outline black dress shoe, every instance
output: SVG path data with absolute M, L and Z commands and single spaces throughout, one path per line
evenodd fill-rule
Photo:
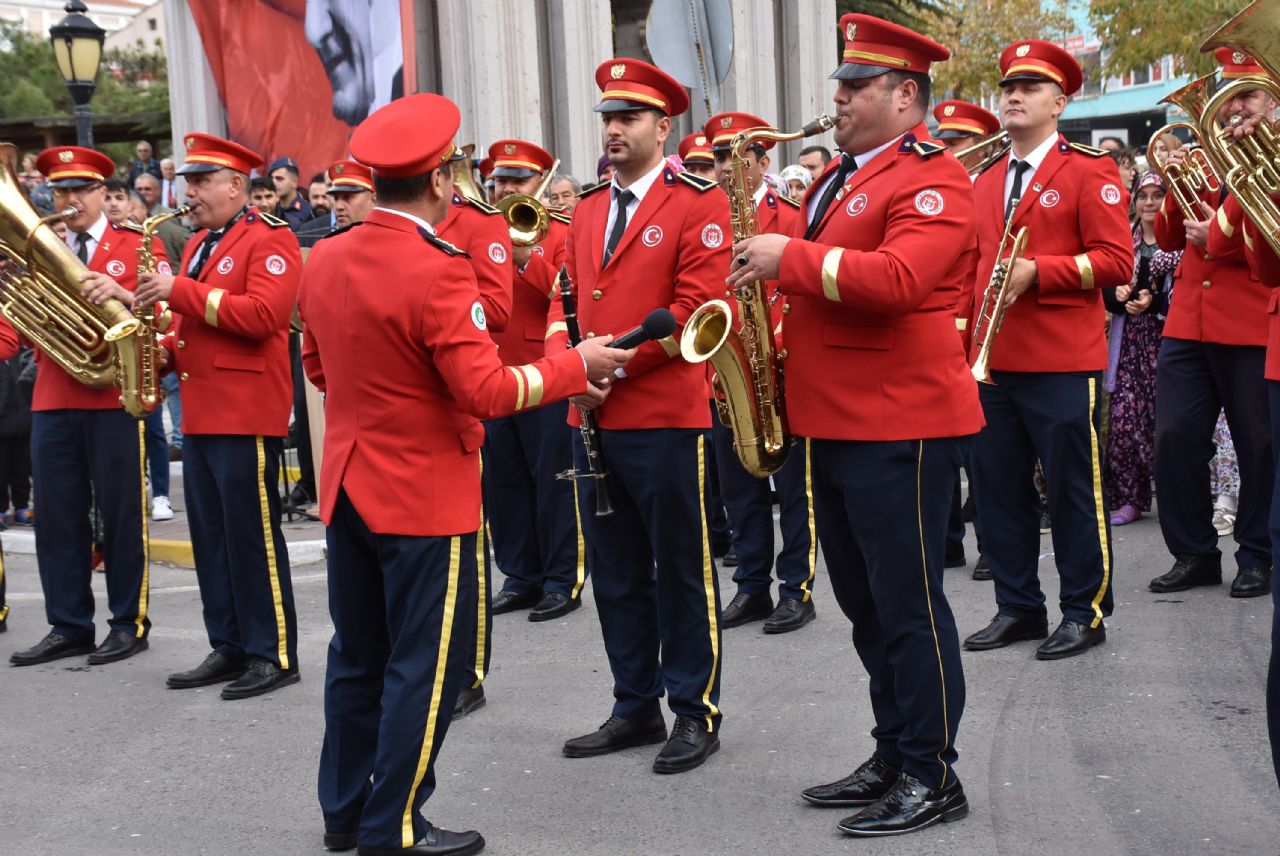
M 286 670 L 268 660 L 254 657 L 250 658 L 247 669 L 241 677 L 224 687 L 221 692 L 221 697 L 225 700 L 236 700 L 259 696 L 300 681 L 300 670 L 296 666 Z
M 720 621 L 720 628 L 727 629 L 743 625 L 751 622 L 768 618 L 773 613 L 774 607 L 771 596 L 767 593 L 757 594 L 737 593 L 728 606 L 723 609 Z
M 0 633 L 7 632 L 7 615 L 5 616 L 0 616 Z
M 453 720 L 459 719 L 485 706 L 487 702 L 483 686 L 477 687 L 463 687 L 458 696 L 452 716 Z
M 1055 660 L 1069 658 L 1083 653 L 1088 649 L 1104 642 L 1106 638 L 1105 625 L 1100 622 L 1096 628 L 1091 628 L 1087 625 L 1064 618 L 1053 634 L 1036 650 L 1036 658 L 1040 660 Z
M 986 557 L 980 554 L 978 559 L 975 564 L 972 574 L 972 579 L 979 581 L 989 581 L 993 580 L 993 573 Z
M 57 633 L 51 632 L 38 643 L 30 648 L 13 653 L 9 659 L 12 666 L 29 666 L 54 661 L 59 659 L 87 654 L 93 651 L 94 647 L 92 639 L 85 641 L 75 640 Z
M 1241 567 L 1231 585 L 1230 596 L 1234 598 L 1247 598 L 1261 596 L 1269 593 L 1271 586 L 1271 569 L 1258 567 Z
M 359 845 L 358 856 L 467 856 L 478 853 L 484 849 L 485 841 L 478 831 L 452 832 L 434 826 L 425 836 L 409 848 L 384 848 Z
M 1220 555 L 1202 555 L 1198 556 L 1176 556 L 1174 565 L 1170 571 L 1152 580 L 1149 584 L 1149 588 L 1152 592 L 1167 593 L 1184 591 L 1197 586 L 1211 586 L 1220 585 L 1222 581 L 1221 560 Z
M 963 567 L 967 565 L 967 560 L 964 549 L 963 543 L 954 545 L 948 544 L 946 550 L 944 557 L 944 568 L 949 569 Z
M 576 758 L 602 755 L 628 748 L 664 742 L 667 738 L 665 723 L 661 715 L 645 720 L 631 720 L 613 715 L 598 730 L 590 734 L 568 740 L 563 747 L 563 754 L 567 757 Z
M 969 813 L 967 800 L 959 781 L 944 789 L 930 789 L 916 779 L 904 773 L 880 800 L 838 824 L 840 830 L 849 835 L 870 837 L 903 834 L 920 830 L 941 822 L 945 823 L 961 820 Z
M 719 560 L 722 566 L 727 568 L 738 567 L 740 562 L 739 557 L 731 545 Z
M 811 600 L 804 602 L 796 598 L 782 597 L 779 601 L 777 606 L 763 625 L 763 631 L 767 634 L 779 634 L 794 631 L 799 629 L 816 618 L 816 610 Z
M 244 661 L 231 659 L 215 651 L 210 653 L 202 663 L 194 669 L 169 675 L 166 683 L 169 688 L 176 689 L 194 688 L 236 680 L 245 674 L 247 666 Z
M 544 594 L 528 616 L 529 621 L 536 622 L 548 621 L 568 614 L 578 609 L 581 605 L 581 598 L 571 598 L 564 594 L 549 592 Z
M 654 772 L 664 774 L 678 773 L 693 769 L 701 765 L 720 748 L 718 735 L 703 729 L 701 723 L 690 717 L 678 716 L 673 726 L 670 738 L 656 757 L 653 766 Z
M 331 832 L 325 831 L 323 840 L 325 849 L 331 851 L 347 851 L 355 849 L 358 845 L 356 832 Z
M 988 626 L 966 638 L 963 645 L 965 650 L 976 651 L 997 649 L 1019 641 L 1042 639 L 1048 635 L 1046 618 L 1023 619 L 997 614 Z
M 850 775 L 835 782 L 808 788 L 802 792 L 802 798 L 814 805 L 825 807 L 867 806 L 881 799 L 898 779 L 902 772 L 873 756 Z
M 314 486 L 307 486 L 300 482 L 295 484 L 290 493 L 288 499 L 296 507 L 306 506 L 314 501 Z
M 492 598 L 490 605 L 490 615 L 498 615 L 513 612 L 518 610 L 530 608 L 538 604 L 541 596 L 539 592 L 535 591 L 523 593 L 508 589 L 504 589 Z
M 1039 529 L 1041 535 L 1050 534 L 1052 530 L 1052 523 L 1047 505 L 1042 505 L 1040 510 Z
M 100 665 L 123 660 L 148 649 L 150 643 L 144 638 L 137 638 L 134 634 L 118 629 L 110 632 L 105 640 L 88 656 L 88 665 Z

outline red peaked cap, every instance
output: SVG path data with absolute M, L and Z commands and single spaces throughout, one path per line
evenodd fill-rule
M 1079 90 L 1083 83 L 1083 72 L 1077 60 L 1068 51 L 1054 43 L 1035 39 L 1016 42 L 1005 49 L 1000 56 L 999 65 L 1002 75 L 1001 85 L 1016 80 L 1048 80 L 1058 84 L 1069 97 Z
M 491 174 L 495 177 L 522 179 L 545 173 L 555 161 L 551 154 L 544 149 L 530 142 L 517 139 L 505 139 L 493 143 L 488 150 L 488 160 L 492 161 Z
M 951 139 L 974 135 L 986 136 L 1001 131 L 1001 123 L 995 115 L 978 105 L 958 100 L 948 100 L 939 103 L 933 110 L 933 114 L 938 123 L 937 139 Z
M 701 132 L 697 132 L 685 136 L 681 141 L 678 147 L 678 154 L 683 162 L 704 163 L 713 163 L 714 159 L 707 136 Z
M 1267 73 L 1254 57 L 1244 52 L 1228 47 L 1220 47 L 1215 52 L 1215 59 L 1222 67 L 1221 78 L 1229 80 L 1255 76 L 1267 77 Z
M 70 188 L 90 185 L 103 182 L 114 173 L 115 165 L 110 157 L 93 149 L 76 146 L 60 146 L 44 150 L 37 159 L 36 167 L 47 179 L 50 186 L 56 188 Z
M 703 132 L 710 141 L 713 152 L 728 149 L 733 138 L 737 134 L 752 128 L 765 127 L 772 127 L 768 122 L 752 114 L 741 112 L 725 112 L 710 117 L 704 127 Z M 773 147 L 776 142 L 769 140 L 762 140 L 754 143 L 767 150 Z
M 940 44 L 903 26 L 869 15 L 858 13 L 848 13 L 839 20 L 840 35 L 844 42 L 843 62 L 831 76 L 832 79 L 845 80 L 873 77 L 894 70 L 921 73 L 929 73 L 931 63 L 949 60 L 951 52 Z
M 420 93 L 399 98 L 380 108 L 359 124 L 353 133 L 349 144 L 352 158 L 368 167 L 379 176 L 389 178 L 408 178 L 424 174 L 451 161 L 467 156 L 455 143 L 461 120 L 459 108 L 446 97 L 432 93 Z
M 644 109 L 657 109 L 671 117 L 679 116 L 689 108 L 689 97 L 683 86 L 671 76 L 647 62 L 630 58 L 614 58 L 599 65 L 595 74 L 596 85 L 601 89 L 601 102 L 593 109 L 597 112 L 617 112 Z
M 327 189 L 329 193 L 369 191 L 374 190 L 372 172 L 368 167 L 353 160 L 341 160 L 332 164 L 327 172 L 330 187 Z
M 210 172 L 226 168 L 248 175 L 255 169 L 262 167 L 264 161 L 262 157 L 238 143 L 208 134 L 197 132 L 185 134 L 184 140 L 185 152 L 185 161 L 175 172 L 184 175 Z

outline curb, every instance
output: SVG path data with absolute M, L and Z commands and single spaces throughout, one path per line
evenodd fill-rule
M 191 541 L 152 538 L 150 542 L 151 561 L 171 564 L 180 567 L 195 568 Z M 323 539 L 287 542 L 290 565 L 299 565 L 321 561 L 326 558 L 326 543 Z M 5 553 L 21 555 L 35 555 L 35 533 L 9 530 L 3 534 L 3 548 Z

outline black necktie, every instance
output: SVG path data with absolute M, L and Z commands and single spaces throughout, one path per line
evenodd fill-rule
M 628 190 L 620 190 L 615 188 L 615 196 L 617 207 L 617 212 L 613 227 L 608 237 L 602 261 L 602 269 L 608 264 L 626 228 L 627 222 L 627 208 L 636 195 Z
M 208 260 L 214 247 L 223 235 L 223 231 L 210 231 L 206 235 L 202 242 L 195 261 L 189 272 L 190 278 L 198 278 L 204 265 Z
M 85 232 L 76 232 L 77 250 L 76 252 L 79 259 L 87 265 L 89 260 L 88 247 L 88 243 L 90 239 L 90 235 Z
M 1032 167 L 1027 161 L 1012 160 L 1011 164 L 1015 171 L 1014 179 L 1011 191 L 1006 204 L 1004 218 L 1007 222 L 1012 215 L 1016 204 L 1022 194 L 1023 177 L 1028 170 Z
M 830 181 L 818 203 L 813 216 L 805 233 L 805 239 L 810 238 L 817 229 L 830 205 L 844 184 L 849 174 L 857 169 L 855 158 L 847 154 L 841 153 L 841 163 L 836 172 L 834 178 Z

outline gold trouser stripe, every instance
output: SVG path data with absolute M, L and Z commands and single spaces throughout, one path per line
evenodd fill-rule
M 485 677 L 485 658 L 487 647 L 487 591 L 485 571 L 485 562 L 487 558 L 487 544 L 488 526 L 482 497 L 480 512 L 481 525 L 477 535 L 476 555 L 477 563 L 477 608 L 476 653 L 474 667 L 476 678 L 473 689 L 481 687 Z M 483 457 L 480 456 L 480 477 L 483 478 Z
M 931 591 L 928 574 L 922 517 L 922 502 L 921 479 L 923 452 L 923 440 L 919 440 L 917 462 L 917 524 L 919 536 L 922 576 L 931 629 L 934 639 L 940 682 L 944 736 L 943 746 L 937 751 L 936 756 L 943 769 L 943 773 L 939 788 L 945 788 L 948 782 L 949 767 L 941 758 L 941 754 L 950 744 L 949 724 L 947 706 L 945 675 L 931 599 Z
M 818 548 L 818 538 L 816 534 L 816 525 L 811 474 L 811 450 L 809 438 L 803 438 L 798 441 L 804 447 L 805 488 L 807 524 L 810 540 L 810 546 L 807 559 L 809 571 L 808 578 L 800 585 L 803 592 L 802 602 L 809 602 L 811 598 L 811 591 L 810 587 L 816 573 L 816 560 Z
M 835 302 L 841 302 L 841 298 L 837 283 L 839 266 L 843 252 L 843 248 L 834 248 L 825 255 L 821 267 L 821 277 L 824 295 L 829 300 Z
M 1096 404 L 1096 379 L 1090 377 L 1088 381 L 1089 397 L 1089 408 L 1088 417 L 1090 432 L 1093 495 L 1095 504 L 1095 516 L 1102 555 L 1103 575 L 1101 584 L 1091 604 L 1095 616 L 1089 627 L 1095 628 L 1100 625 L 1104 617 L 1100 607 L 1101 602 L 1108 588 L 1111 562 L 1110 546 L 1105 516 L 1102 489 L 1102 473 L 1099 440 L 1093 417 Z
M 704 589 L 706 598 L 712 662 L 707 685 L 702 696 L 702 701 L 708 712 L 705 716 L 708 732 L 714 732 L 714 722 L 713 717 L 719 715 L 719 709 L 711 702 L 710 695 L 715 683 L 718 668 L 719 644 L 718 622 L 716 607 L 715 576 L 706 514 L 705 493 L 705 436 L 699 436 L 697 461 L 698 471 L 698 498 L 701 527 L 702 556 Z
M 580 597 L 585 581 L 586 562 L 585 557 L 585 541 L 579 502 L 579 498 L 576 478 L 570 480 L 573 489 L 574 519 L 577 549 L 576 560 L 576 576 L 575 583 L 570 596 L 574 599 Z
M 1081 278 L 1081 286 L 1082 290 L 1088 290 L 1094 288 L 1094 273 L 1091 262 L 1087 254 L 1083 253 L 1075 256 L 1074 259 L 1077 264 Z
M 143 569 L 135 625 L 135 638 L 143 638 L 145 631 L 145 623 L 149 602 L 149 563 L 150 559 L 149 540 L 149 529 L 147 499 L 146 452 L 145 441 L 145 420 L 138 420 L 138 432 L 140 479 L 141 505 L 141 535 L 143 555 Z
M 260 508 L 269 579 L 277 628 L 277 650 L 281 669 L 290 669 L 288 655 L 288 633 L 284 613 L 281 589 L 279 581 L 277 560 L 272 532 L 265 473 L 266 458 L 263 437 L 259 435 L 256 439 L 257 465 L 257 481 L 259 490 Z
M 0 543 L 0 589 L 3 589 L 5 575 L 4 556 L 2 543 Z M 0 620 L 6 620 L 9 613 L 9 609 L 3 597 L 0 595 Z
M 434 678 L 423 739 L 420 750 L 418 764 L 412 785 L 408 793 L 402 820 L 402 847 L 409 848 L 416 843 L 413 820 L 413 806 L 415 795 L 423 780 L 430 760 L 434 739 L 453 628 L 460 569 L 461 536 L 450 537 L 449 566 Z

